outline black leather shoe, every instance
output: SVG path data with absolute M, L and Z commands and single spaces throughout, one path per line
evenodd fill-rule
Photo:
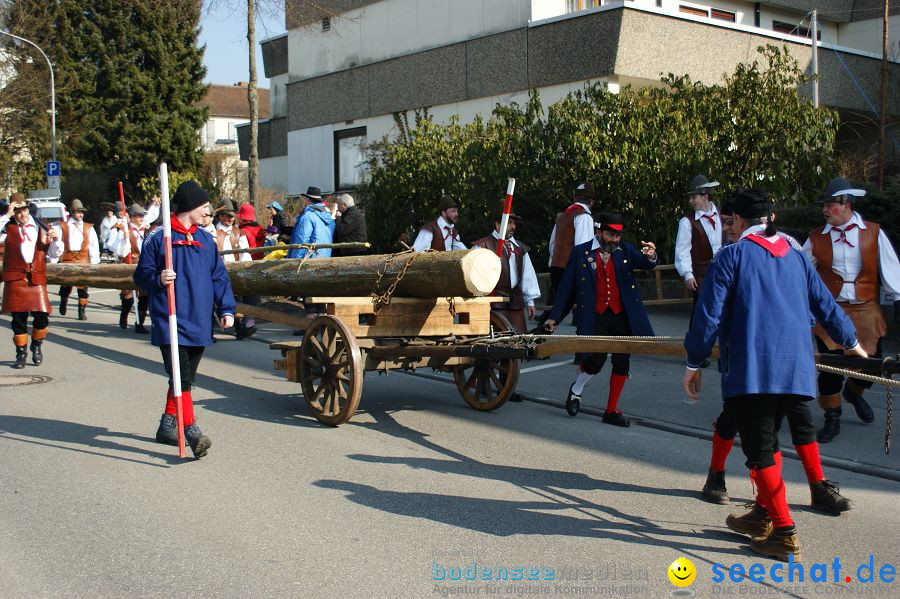
M 83 321 L 87 320 L 86 313 L 86 305 L 79 305 L 78 308 L 78 315 L 77 317 L 79 321 Z
M 870 423 L 874 421 L 874 413 L 870 405 L 862 396 L 852 392 L 846 385 L 843 390 L 843 398 L 854 407 L 856 414 L 861 421 L 865 423 Z
M 573 417 L 577 415 L 579 411 L 580 407 L 581 395 L 577 395 L 572 392 L 572 387 L 571 385 L 569 390 L 565 405 L 568 414 Z
M 840 433 L 840 424 L 841 408 L 830 408 L 825 410 L 825 417 L 824 426 L 817 432 L 817 441 L 823 444 L 828 443 L 836 436 Z
M 67 303 L 68 299 L 66 298 L 62 298 L 60 299 L 59 310 L 59 314 L 64 316 L 67 312 Z
M 508 401 L 513 402 L 522 402 L 523 400 L 523 396 L 519 393 L 515 393 L 515 392 L 509 397 Z
M 707 500 L 713 503 L 722 504 L 726 504 L 730 502 L 730 498 L 728 494 L 725 482 L 724 471 L 719 471 L 709 470 L 707 478 L 702 490 L 702 496 Z
M 11 368 L 18 369 L 24 369 L 27 361 L 27 346 L 16 346 L 16 359 Z
M 42 364 L 43 359 L 41 347 L 42 345 L 42 340 L 32 340 L 31 346 L 32 356 L 32 361 L 35 366 L 38 366 Z
M 700 368 L 704 368 L 702 369 L 708 368 L 711 364 L 710 360 L 708 359 L 703 359 L 700 364 Z
M 811 497 L 811 506 L 815 509 L 835 514 L 850 510 L 854 507 L 852 501 L 842 496 L 839 492 L 839 488 L 838 484 L 823 478 L 822 481 L 810 484 Z
M 137 323 L 135 325 L 135 333 L 140 334 L 149 334 L 149 331 L 143 324 Z
M 621 412 L 617 411 L 607 412 L 603 415 L 602 420 L 603 423 L 611 424 L 616 426 L 623 427 L 630 427 L 630 420 L 624 416 Z

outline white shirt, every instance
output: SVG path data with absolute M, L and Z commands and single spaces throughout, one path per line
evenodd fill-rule
M 223 242 L 222 251 L 237 249 L 249 249 L 249 242 L 244 235 L 239 236 L 238 244 L 238 248 L 232 248 L 231 236 L 234 226 L 226 226 L 219 222 L 216 226 L 217 231 L 215 236 L 217 239 L 218 231 L 223 231 L 225 235 Z M 252 261 L 252 255 L 248 252 L 237 254 L 226 254 L 222 256 L 224 262 L 228 263 L 233 262 L 247 262 Z
M 536 274 L 528 253 L 523 254 L 522 293 L 527 306 L 534 306 L 534 300 L 542 295 L 539 286 Z M 509 256 L 510 286 L 514 290 L 519 283 L 518 278 L 518 270 L 514 254 L 511 251 Z M 522 251 L 520 246 L 514 237 L 510 237 L 505 241 Z M 499 232 L 495 231 L 492 234 L 495 239 L 500 240 Z
M 160 205 L 152 202 L 147 206 L 144 221 L 149 227 L 151 225 L 158 219 L 160 211 Z
M 63 240 L 61 226 L 68 226 L 69 247 L 62 249 L 76 252 L 80 251 L 84 241 L 84 220 L 78 221 L 74 219 L 69 219 L 66 223 L 54 225 L 57 230 L 59 240 Z M 88 231 L 88 252 L 89 264 L 100 264 L 100 253 L 98 237 L 92 226 Z
M 850 220 L 845 225 L 835 228 L 827 223 L 820 234 L 830 236 L 832 243 L 832 270 L 845 281 L 836 301 L 840 302 L 861 303 L 856 297 L 854 283 L 862 268 L 862 260 L 859 245 L 859 230 L 867 228 L 861 216 L 854 211 Z M 900 299 L 900 263 L 893 247 L 884 232 L 880 229 L 878 237 L 878 269 L 882 285 L 889 297 L 895 300 Z M 808 238 L 801 249 L 815 267 L 816 261 L 812 253 L 812 243 Z M 846 239 L 853 247 L 844 242 L 834 243 L 841 236 L 840 230 L 852 224 L 857 226 L 845 232 Z
M 417 252 L 422 252 L 430 248 L 433 240 L 433 235 L 431 231 L 426 229 L 420 229 L 413 246 L 413 250 Z M 459 240 L 458 235 L 456 238 L 449 233 L 444 237 L 444 244 L 446 251 L 465 250 L 466 246 Z M 455 229 L 455 225 L 448 222 L 440 215 L 437 220 L 438 227 L 443 231 L 449 227 L 451 231 Z
M 573 240 L 573 246 L 588 242 L 595 237 L 595 228 L 593 218 L 590 211 L 590 207 L 580 202 L 574 202 L 583 208 L 584 212 L 577 214 L 573 222 L 575 233 Z M 552 264 L 556 233 L 556 225 L 554 224 L 549 243 L 549 257 L 548 266 Z
M 693 279 L 691 252 L 692 242 L 692 227 L 690 219 L 686 216 L 679 219 L 675 250 L 675 263 L 676 269 L 686 282 Z M 722 248 L 722 223 L 715 204 L 711 203 L 710 211 L 695 210 L 693 218 L 699 221 L 709 241 L 713 256 Z M 703 217 L 712 217 L 713 223 L 709 219 Z
M 119 234 L 116 238 L 113 246 L 115 255 L 122 259 L 131 253 L 131 244 L 129 239 L 125 236 L 123 232 L 117 230 Z M 141 252 L 147 229 L 144 225 L 139 227 L 131 223 L 130 230 L 135 239 L 135 245 L 139 253 Z
M 107 216 L 101 221 L 100 228 L 100 239 L 105 249 L 112 248 L 116 238 L 111 238 L 111 233 L 114 227 L 119 221 L 116 216 Z
M 29 215 L 25 225 L 18 225 L 20 230 L 21 244 L 21 252 L 23 260 L 29 264 L 33 262 L 38 236 L 41 232 L 33 218 Z M 7 223 L 14 219 L 7 215 L 0 216 L 0 243 L 5 243 L 7 236 L 6 229 Z M 59 255 L 62 245 L 56 242 L 51 244 L 46 253 L 48 258 L 55 258 Z

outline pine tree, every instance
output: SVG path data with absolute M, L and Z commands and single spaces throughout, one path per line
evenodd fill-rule
M 197 104 L 205 96 L 203 48 L 197 46 L 200 0 L 11 0 L 6 7 L 6 22 L 10 30 L 37 43 L 50 57 L 56 73 L 58 153 L 64 169 L 84 168 L 110 171 L 123 180 L 133 182 L 155 172 L 159 159 L 168 161 L 170 170 L 196 170 L 202 162 L 198 133 L 206 119 L 206 110 Z M 44 143 L 28 147 L 37 166 L 50 156 Z M 16 48 L 17 53 L 27 54 L 27 48 Z M 47 70 L 35 64 L 33 70 Z M 32 131 L 25 137 L 36 138 Z

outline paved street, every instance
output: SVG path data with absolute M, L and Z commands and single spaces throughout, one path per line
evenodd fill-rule
M 43 366 L 8 371 L 14 352 L 7 339 L 0 355 L 0 386 L 26 374 L 50 377 L 45 383 L 0 387 L 0 597 L 439 597 L 443 596 L 666 597 L 675 589 L 665 571 L 677 557 L 687 557 L 699 571 L 691 588 L 696 596 L 899 597 L 898 584 L 877 581 L 882 564 L 900 569 L 899 448 L 884 456 L 885 390 L 877 386 L 868 395 L 876 411 L 876 423 L 864 426 L 845 410 L 842 434 L 822 450 L 826 473 L 856 505 L 856 510 L 836 518 L 811 511 L 803 468 L 788 450 L 784 475 L 803 547 L 804 580 L 778 583 L 768 576 L 774 561 L 751 556 L 744 541 L 724 528 L 725 516 L 753 497 L 739 447 L 727 462 L 732 506 L 711 505 L 698 499 L 710 456 L 709 429 L 721 406 L 715 369 L 706 369 L 701 402 L 688 406 L 679 387 L 684 365 L 677 359 L 635 357 L 620 407 L 636 420 L 628 430 L 602 424 L 597 415 L 604 405 L 609 367 L 589 385 L 582 413 L 573 420 L 561 407 L 574 372 L 570 355 L 524 365 L 519 389 L 528 399 L 487 414 L 468 409 L 444 374 L 367 373 L 361 408 L 349 423 L 333 430 L 309 417 L 298 387 L 273 370 L 268 340 L 294 339 L 284 326 L 263 324 L 257 338 L 241 341 L 223 336 L 204 356 L 194 395 L 201 426 L 214 443 L 203 460 L 179 460 L 176 449 L 153 442 L 164 399 L 165 383 L 159 352 L 145 338 L 117 328 L 117 311 L 95 304 L 86 323 L 54 315 Z M 714 582 L 714 564 L 750 566 L 756 562 L 765 567 L 765 582 Z M 650 311 L 658 335 L 682 335 L 687 319 L 684 307 Z M 857 568 L 872 556 L 876 582 L 859 582 Z M 117 292 L 95 290 L 91 301 L 113 305 Z M 814 563 L 827 564 L 827 583 L 810 580 Z M 0 325 L 8 334 L 9 318 L 3 315 Z M 835 557 L 844 568 L 834 574 Z

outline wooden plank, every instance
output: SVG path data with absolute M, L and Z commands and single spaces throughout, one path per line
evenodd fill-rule
M 653 341 L 629 340 L 610 340 L 569 338 L 556 340 L 552 339 L 545 341 L 537 346 L 534 351 L 535 358 L 546 358 L 558 354 L 581 353 L 625 353 L 637 355 L 655 355 L 679 357 L 686 356 L 684 348 L 680 343 L 673 343 Z M 718 346 L 713 348 L 711 359 L 718 359 Z
M 374 306 L 374 300 L 369 296 L 339 297 L 333 296 L 311 296 L 304 299 L 308 303 Z M 410 304 L 433 303 L 440 305 L 447 306 L 449 302 L 444 297 L 432 298 L 394 297 L 391 300 L 390 305 L 397 304 Z M 456 297 L 452 298 L 457 305 L 462 304 L 488 304 L 505 301 L 502 297 L 487 296 L 474 298 Z

